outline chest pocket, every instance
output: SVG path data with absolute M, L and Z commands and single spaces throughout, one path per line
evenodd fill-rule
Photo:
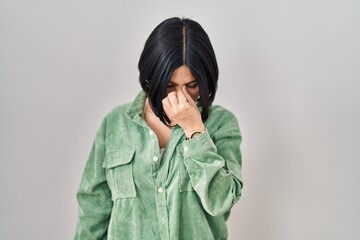
M 133 175 L 133 164 L 132 162 L 134 157 L 135 151 L 133 148 L 124 148 L 120 150 L 110 150 L 106 153 L 105 160 L 103 166 L 106 170 L 106 175 L 108 183 L 112 193 L 112 200 L 120 198 L 131 198 L 136 197 L 136 193 Z
M 180 157 L 180 159 L 181 160 L 177 161 L 179 165 L 178 167 L 179 179 L 179 188 L 180 192 L 183 192 L 194 191 L 190 181 L 190 177 L 188 172 L 185 166 L 184 162 L 183 147 L 181 143 L 177 148 L 177 151 Z

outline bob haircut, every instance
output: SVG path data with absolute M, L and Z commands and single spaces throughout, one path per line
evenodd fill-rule
M 156 116 L 166 125 L 170 127 L 170 120 L 163 110 L 162 101 L 165 97 L 168 83 L 175 69 L 183 65 L 188 66 L 192 74 L 196 79 L 199 86 L 200 97 L 197 102 L 201 110 L 202 120 L 205 122 L 208 117 L 210 107 L 215 97 L 219 72 L 215 54 L 212 45 L 208 36 L 200 24 L 190 19 L 183 18 L 181 19 L 176 17 L 167 19 L 160 23 L 152 32 L 146 42 L 138 64 L 140 74 L 139 78 L 141 86 L 148 96 L 150 105 Z

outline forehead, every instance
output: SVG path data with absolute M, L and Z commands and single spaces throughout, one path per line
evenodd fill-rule
M 170 79 L 171 82 L 179 85 L 182 84 L 186 84 L 192 82 L 196 80 L 194 76 L 192 74 L 190 70 L 186 65 L 183 65 L 175 69 Z

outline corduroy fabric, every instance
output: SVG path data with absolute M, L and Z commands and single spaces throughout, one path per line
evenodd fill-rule
M 207 131 L 192 139 L 186 141 L 183 130 L 179 127 L 175 127 L 161 158 L 157 137 L 147 125 L 143 118 L 143 108 L 146 95 L 142 91 L 132 103 L 121 105 L 113 109 L 104 119 L 97 133 L 83 174 L 77 196 L 79 207 L 79 213 L 74 240 L 106 239 L 111 240 L 160 240 L 227 239 L 227 232 L 226 221 L 230 213 L 230 208 L 240 199 L 242 184 L 241 170 L 242 162 L 240 148 L 241 136 L 236 117 L 229 111 L 219 106 L 212 106 L 208 120 L 204 123 Z

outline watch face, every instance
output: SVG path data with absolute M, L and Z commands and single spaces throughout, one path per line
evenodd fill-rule
M 190 139 L 191 139 L 201 134 L 203 132 L 195 132 L 191 135 Z

